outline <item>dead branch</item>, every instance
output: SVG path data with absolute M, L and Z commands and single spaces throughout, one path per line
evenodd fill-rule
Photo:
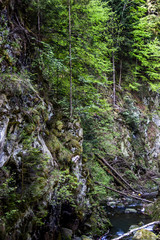
M 117 238 L 111 239 L 114 240 L 119 240 L 125 237 L 128 237 L 129 236 L 136 231 L 143 229 L 156 224 L 160 224 L 160 221 L 156 221 L 152 222 L 148 224 L 142 226 L 138 228 L 133 229 L 130 231 L 124 234 Z
M 125 186 L 113 173 L 109 170 L 107 168 L 104 164 L 99 158 L 98 160 L 106 172 L 110 174 L 123 188 L 127 190 L 128 190 L 128 187 Z
M 96 181 L 95 180 L 95 184 L 105 187 L 105 188 L 115 192 L 121 195 L 132 198 L 142 201 L 149 203 L 153 203 L 153 202 L 146 199 L 141 198 L 134 195 L 122 192 L 114 189 L 106 186 L 103 184 L 99 183 Z
M 99 160 L 100 158 L 106 166 L 115 174 L 116 174 L 121 181 L 130 189 L 135 192 L 138 192 L 132 188 L 129 184 L 130 183 L 126 183 L 128 182 L 123 178 L 122 177 L 108 162 L 103 158 L 97 154 L 95 154 Z

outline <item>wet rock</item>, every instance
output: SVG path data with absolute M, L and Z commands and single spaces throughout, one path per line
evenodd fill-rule
M 76 156 L 72 158 L 72 162 L 77 162 L 80 158 L 79 154 L 78 156 L 77 154 Z
M 155 224 L 157 225 L 154 225 L 153 229 L 154 233 L 159 234 L 160 234 L 160 224 Z
M 152 215 L 154 210 L 154 205 L 155 204 L 151 203 L 149 204 L 146 206 L 145 207 L 145 211 L 144 209 L 145 214 Z
M 126 206 L 122 203 L 118 203 L 117 206 L 119 208 L 124 208 Z
M 5 224 L 0 218 L 0 239 L 4 239 L 6 229 L 5 228 Z
M 82 240 L 91 240 L 93 239 L 87 236 L 82 236 Z
M 130 208 L 126 208 L 125 211 L 125 213 L 137 213 L 137 210 L 135 209 Z
M 110 202 L 114 200 L 112 197 L 108 197 L 107 199 L 108 203 L 110 200 Z
M 158 239 L 156 235 L 148 230 L 144 229 L 140 229 L 142 230 L 138 230 L 135 234 L 133 238 L 133 240 L 154 240 Z
M 74 237 L 73 240 L 83 240 L 79 237 Z
M 2 121 L 4 122 L 1 122 L 0 129 L 0 167 L 1 167 L 5 164 L 6 160 L 5 156 L 4 158 L 4 154 L 3 150 L 6 138 L 6 134 L 8 126 L 9 120 L 9 118 L 7 118 Z
M 83 129 L 81 127 L 78 134 L 79 137 L 83 138 Z
M 135 229 L 139 227 L 138 225 L 131 225 L 129 228 L 129 230 Z
M 71 240 L 73 232 L 71 229 L 66 228 L 62 228 L 62 238 L 65 240 Z
M 110 202 L 109 201 L 108 205 L 113 208 L 116 207 L 116 202 L 114 201 Z

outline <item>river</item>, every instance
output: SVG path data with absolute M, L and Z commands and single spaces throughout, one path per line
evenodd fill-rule
M 107 205 L 106 210 L 108 214 L 108 216 L 113 227 L 111 228 L 110 232 L 101 238 L 103 240 L 109 240 L 114 238 L 120 236 L 129 231 L 130 226 L 135 225 L 143 225 L 148 223 L 152 221 L 151 220 L 150 217 L 144 214 L 143 211 L 143 206 L 140 202 L 135 200 L 126 205 L 112 207 L 108 206 Z M 135 213 L 128 213 L 124 212 L 128 209 L 133 210 L 131 209 L 138 211 Z M 132 239 L 132 237 L 129 237 L 125 239 L 129 239 L 128 240 Z

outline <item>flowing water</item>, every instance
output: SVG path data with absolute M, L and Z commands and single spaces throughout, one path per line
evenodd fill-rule
M 114 238 L 120 236 L 129 231 L 130 226 L 135 225 L 139 225 L 139 224 L 143 225 L 148 223 L 151 222 L 151 218 L 144 214 L 142 210 L 143 208 L 142 204 L 137 201 L 135 201 L 127 205 L 121 207 L 117 207 L 111 208 L 112 207 L 107 207 L 107 212 L 110 220 L 113 226 L 108 234 L 107 234 L 100 239 L 105 240 L 109 240 Z M 137 213 L 125 213 L 126 208 L 133 209 L 137 211 Z M 129 239 L 128 240 L 132 239 L 132 237 L 129 237 L 125 239 Z

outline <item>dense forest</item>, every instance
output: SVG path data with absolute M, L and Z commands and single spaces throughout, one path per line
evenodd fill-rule
M 50 239 L 65 240 L 79 240 L 96 239 L 108 232 L 112 225 L 106 209 L 107 201 L 114 202 L 123 195 L 146 202 L 145 210 L 153 220 L 160 220 L 159 202 L 158 198 L 160 182 L 160 79 L 160 0 L 6 0 L 0 0 L 0 149 L 0 239 L 7 240 L 46 240 Z M 151 201 L 146 199 L 149 194 Z

